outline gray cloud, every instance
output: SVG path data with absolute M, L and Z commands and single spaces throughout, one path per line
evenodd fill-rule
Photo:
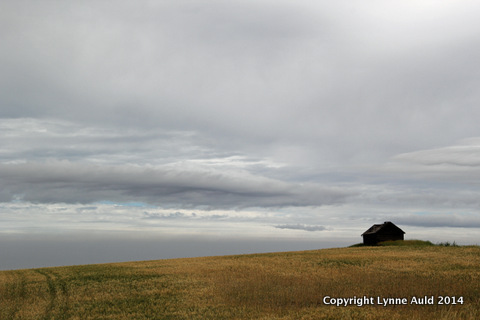
M 466 214 L 457 214 L 453 213 L 445 214 L 439 214 L 431 213 L 429 214 L 422 214 L 404 215 L 395 217 L 395 221 L 401 224 L 413 226 L 428 227 L 428 228 L 443 227 L 466 228 L 480 228 L 480 218 L 478 215 Z
M 289 224 L 287 225 L 281 225 L 275 226 L 275 228 L 282 229 L 305 230 L 303 231 L 322 231 L 327 230 L 327 228 L 323 226 L 316 225 L 312 225 L 294 224 Z
M 382 167 L 382 172 L 386 173 L 391 179 L 409 181 L 423 181 L 424 185 L 430 183 L 433 188 L 436 183 L 436 187 L 450 187 L 450 193 L 454 187 L 459 191 L 466 190 L 475 191 L 472 187 L 477 185 L 480 177 L 480 143 L 478 138 L 469 138 L 445 147 L 423 150 L 400 154 L 394 157 Z
M 198 216 L 194 213 L 188 215 L 184 213 L 180 212 L 176 212 L 167 214 L 162 214 L 156 213 L 144 212 L 144 219 L 150 219 L 155 220 L 160 219 L 186 219 L 195 218 Z
M 210 136 L 218 147 L 308 165 L 378 160 L 396 154 L 479 134 L 476 122 L 478 93 L 474 90 L 479 71 L 467 66 L 475 64 L 480 46 L 476 32 L 478 7 L 475 3 L 459 1 L 454 5 L 443 3 L 429 7 L 427 20 L 422 18 L 426 11 L 401 3 L 380 4 L 376 1 L 349 9 L 353 5 L 342 2 L 300 2 L 293 6 L 287 2 L 231 2 L 227 5 L 216 1 L 153 4 L 141 1 L 134 4 L 121 0 L 112 11 L 106 3 L 74 3 L 51 6 L 30 1 L 19 3 L 7 0 L 3 4 L 2 62 L 1 117 L 56 117 L 85 125 L 116 126 L 194 131 Z M 397 12 L 403 12 L 402 19 L 398 19 Z
M 233 154 L 227 152 L 210 148 L 208 141 L 199 133 L 184 131 L 169 131 L 159 128 L 154 130 L 148 129 L 131 129 L 120 127 L 82 126 L 77 123 L 63 120 L 51 119 L 17 118 L 15 119 L 2 119 L 0 126 L 0 134 L 2 138 L 2 146 L 0 150 L 0 159 L 5 163 L 32 161 L 48 161 L 54 159 L 110 164 L 134 163 L 139 165 L 144 164 L 161 164 L 189 159 L 202 159 L 222 156 L 227 157 Z
M 470 138 L 451 146 L 440 148 L 417 151 L 399 155 L 393 158 L 394 161 L 409 163 L 415 165 L 422 165 L 425 169 L 429 166 L 434 167 L 443 165 L 453 167 L 480 167 L 480 138 Z

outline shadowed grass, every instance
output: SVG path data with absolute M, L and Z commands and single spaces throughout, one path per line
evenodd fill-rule
M 399 240 L 395 241 L 387 241 L 379 243 L 380 246 L 411 246 L 418 247 L 432 246 L 436 245 L 429 241 L 417 240 Z
M 436 246 L 434 245 L 443 246 L 459 246 L 455 244 L 455 241 L 452 245 L 448 242 L 444 243 L 434 244 L 433 243 L 429 241 L 419 240 L 397 240 L 393 241 L 386 241 L 378 243 L 377 246 L 407 246 L 407 247 L 411 246 L 415 247 L 430 246 Z M 359 243 L 350 246 L 351 248 L 360 247 L 371 247 L 362 243 Z

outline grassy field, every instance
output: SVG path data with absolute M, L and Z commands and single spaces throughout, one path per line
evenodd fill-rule
M 480 319 L 480 247 L 437 246 L 412 243 L 408 246 L 357 247 L 310 251 L 152 261 L 6 271 L 0 272 L 0 319 Z M 357 298 L 352 305 L 340 306 L 328 304 L 345 301 L 336 298 Z M 418 298 L 417 303 L 424 299 L 432 304 L 415 304 L 412 298 Z M 387 306 L 381 306 L 384 298 L 393 298 Z M 364 299 L 375 304 L 358 306 Z

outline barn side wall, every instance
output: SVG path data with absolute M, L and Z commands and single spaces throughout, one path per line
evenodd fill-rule
M 364 245 L 376 245 L 380 242 L 389 241 L 404 240 L 404 236 L 403 232 L 393 229 L 389 230 L 388 229 L 384 230 L 381 230 L 376 233 L 363 235 L 363 241 Z
M 377 243 L 376 235 L 374 234 L 365 234 L 367 235 L 363 235 L 363 241 L 364 245 L 376 245 Z
M 404 233 L 395 226 L 394 225 L 389 223 L 385 225 L 382 229 L 377 232 L 377 240 L 378 242 L 389 241 L 404 240 Z
M 377 242 L 389 241 L 404 240 L 404 236 L 403 233 L 379 233 L 376 238 L 377 240 Z

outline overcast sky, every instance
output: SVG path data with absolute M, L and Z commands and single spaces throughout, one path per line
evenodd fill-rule
M 391 220 L 406 232 L 406 238 L 474 244 L 480 243 L 480 107 L 480 3 L 476 1 L 377 1 L 274 1 L 266 0 L 244 1 L 48 1 L 8 0 L 0 2 L 0 235 L 4 252 L 29 239 L 37 243 L 43 239 L 92 239 L 92 234 L 112 242 L 116 239 L 155 242 L 156 237 L 174 239 L 181 249 L 188 239 L 216 239 L 231 243 L 249 243 L 249 250 L 238 247 L 230 252 L 290 249 L 285 243 L 304 243 L 304 249 L 361 243 L 360 234 L 373 224 Z M 227 254 L 229 246 L 208 251 L 197 249 L 196 254 Z M 173 256 L 156 252 L 152 259 Z M 254 244 L 260 238 L 271 247 Z M 193 254 L 179 249 L 177 256 Z

